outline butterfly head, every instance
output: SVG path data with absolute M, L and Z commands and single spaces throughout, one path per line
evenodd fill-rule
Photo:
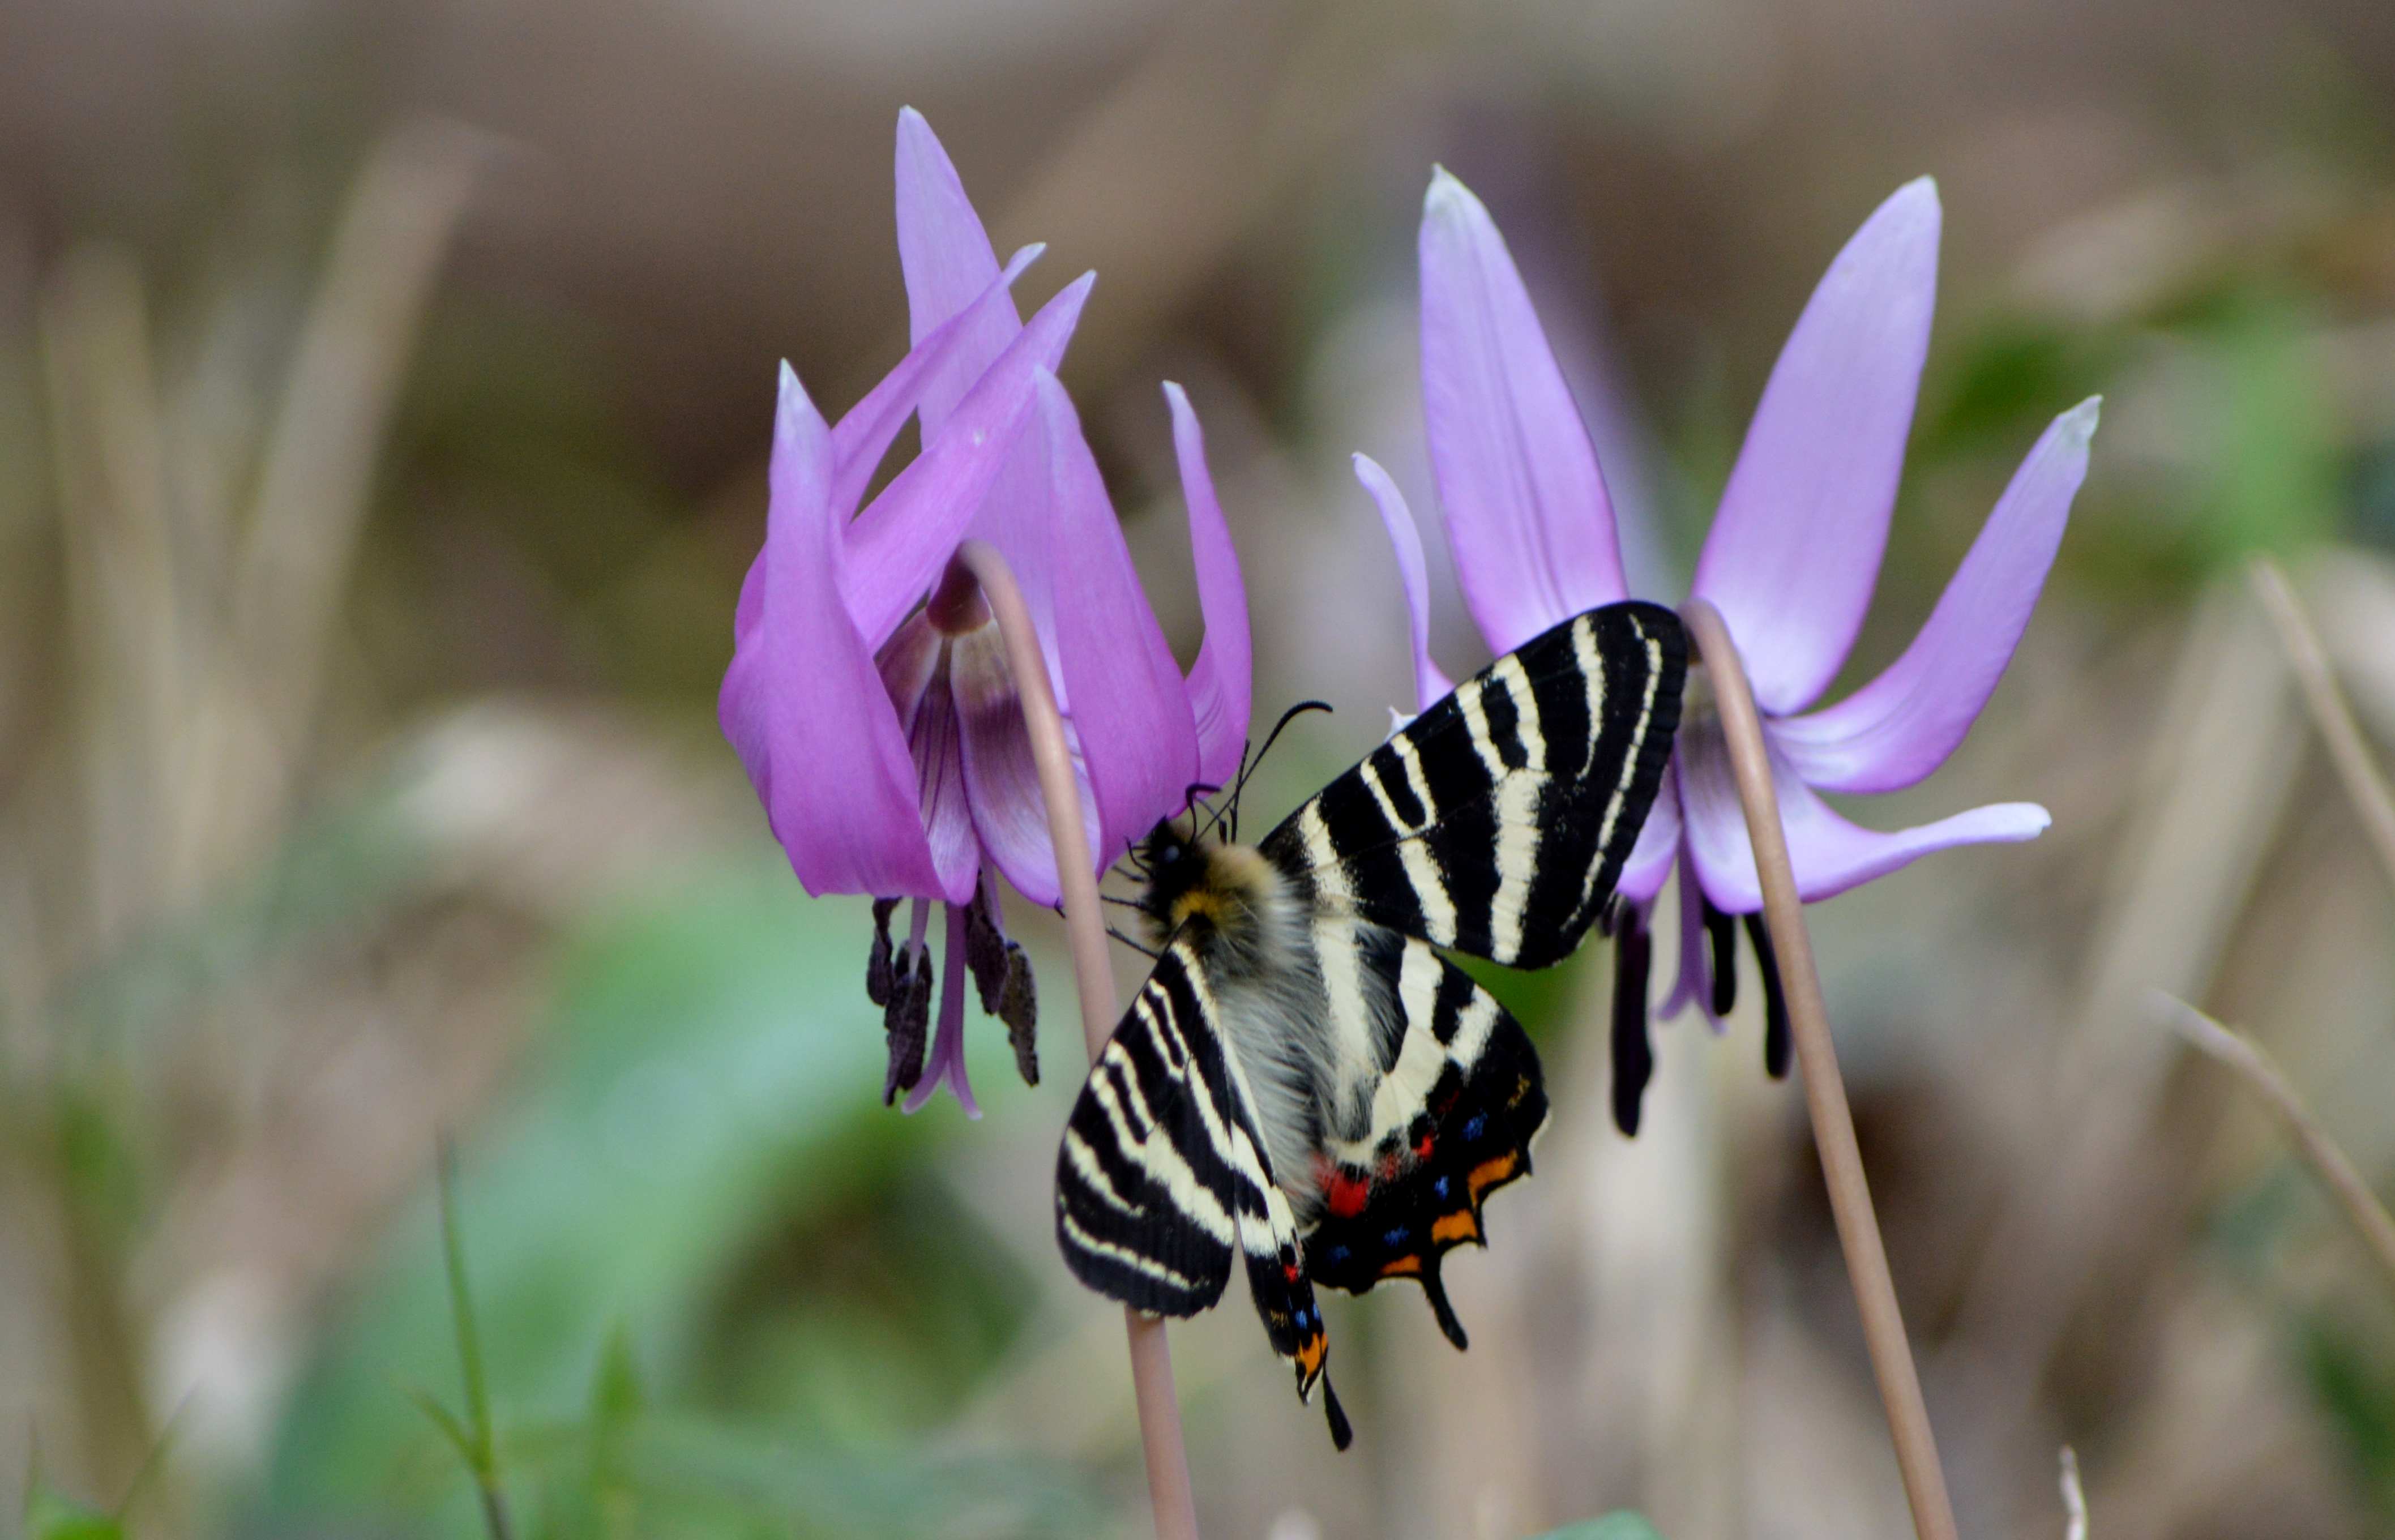
M 1218 932 L 1236 933 L 1247 927 L 1274 885 L 1270 867 L 1254 848 L 1185 831 L 1171 820 L 1159 821 L 1140 846 L 1140 860 L 1147 874 L 1146 889 L 1139 900 L 1152 935 L 1158 944 L 1193 921 L 1208 924 Z

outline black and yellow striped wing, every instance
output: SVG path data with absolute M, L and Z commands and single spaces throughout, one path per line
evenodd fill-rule
M 1502 964 L 1542 968 L 1568 957 L 1608 902 L 1659 788 L 1676 728 L 1687 663 L 1687 637 L 1675 615 L 1656 604 L 1630 601 L 1592 610 L 1549 630 L 1459 686 L 1310 800 L 1261 843 L 1264 855 L 1311 891 L 1317 906 Z

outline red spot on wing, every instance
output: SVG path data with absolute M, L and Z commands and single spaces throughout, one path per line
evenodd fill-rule
M 1344 1168 L 1333 1172 L 1326 1185 L 1326 1204 L 1330 1214 L 1343 1218 L 1352 1217 L 1363 1211 L 1367 1201 L 1370 1185 L 1368 1179 L 1351 1175 Z
M 1302 1269 L 1296 1263 L 1289 1263 L 1284 1265 L 1284 1272 L 1286 1281 L 1293 1285 L 1300 1281 Z
M 1417 1159 L 1426 1161 L 1431 1157 L 1434 1148 L 1433 1136 L 1426 1132 L 1414 1147 L 1414 1152 Z

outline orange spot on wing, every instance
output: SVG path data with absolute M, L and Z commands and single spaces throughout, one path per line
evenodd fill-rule
M 1518 1154 L 1508 1152 L 1483 1162 L 1474 1168 L 1467 1177 L 1467 1185 L 1473 1198 L 1476 1201 L 1489 1188 L 1511 1178 L 1518 1169 Z
M 1434 1241 L 1443 1243 L 1479 1239 L 1479 1227 L 1469 1210 L 1460 1210 L 1454 1213 L 1441 1216 L 1434 1222 L 1431 1232 Z
M 1293 1358 L 1303 1378 L 1309 1382 L 1319 1373 L 1327 1352 L 1327 1335 L 1317 1331 L 1298 1346 Z
M 1380 1276 L 1383 1277 L 1417 1275 L 1422 1271 L 1422 1258 L 1417 1255 L 1405 1255 L 1395 1258 L 1383 1267 Z

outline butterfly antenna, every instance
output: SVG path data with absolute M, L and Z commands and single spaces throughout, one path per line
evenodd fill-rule
M 1143 944 L 1115 926 L 1110 925 L 1105 928 L 1111 937 L 1128 946 L 1153 960 L 1160 958 L 1160 953 Z
M 1317 710 L 1329 714 L 1333 710 L 1326 701 L 1311 699 L 1297 703 L 1285 710 L 1264 740 L 1264 745 L 1250 758 L 1243 757 L 1243 767 L 1229 793 L 1224 804 L 1233 841 L 1237 839 L 1239 800 L 1249 778 L 1259 768 L 1278 737 L 1292 720 L 1303 713 Z
M 1237 788 L 1244 782 L 1248 767 L 1250 744 L 1243 741 L 1237 770 L 1235 774 L 1232 799 L 1227 799 L 1220 805 L 1210 808 L 1210 816 L 1206 825 L 1193 835 L 1193 840 L 1202 840 L 1205 836 L 1223 825 L 1237 795 Z

